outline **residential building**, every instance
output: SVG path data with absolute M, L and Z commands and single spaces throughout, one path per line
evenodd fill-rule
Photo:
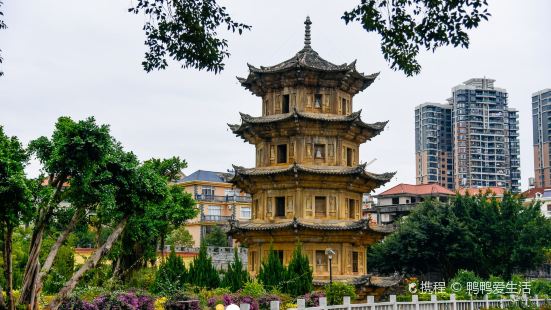
M 416 159 L 416 184 L 423 184 L 436 183 L 451 190 L 454 190 L 453 164 L 452 141 L 452 129 L 451 116 L 452 108 L 451 104 L 425 103 L 415 107 L 415 137 Z
M 446 202 L 456 194 L 454 192 L 438 184 L 420 184 L 414 185 L 401 183 L 373 197 L 377 198 L 377 204 L 372 206 L 367 212 L 373 222 L 380 224 L 389 224 L 394 222 L 401 217 L 408 214 L 420 203 L 428 199 L 434 199 L 442 202 Z
M 213 227 L 217 225 L 223 227 L 226 232 L 229 226 L 229 221 L 233 219 L 244 220 L 251 218 L 251 196 L 236 188 L 229 181 L 234 174 L 229 172 L 218 172 L 202 170 L 198 170 L 176 182 L 176 183 L 184 187 L 186 191 L 192 194 L 200 211 L 196 218 L 187 222 L 186 227 L 193 237 L 195 247 L 198 247 L 202 238 L 211 231 Z M 230 237 L 230 246 L 232 245 L 232 241 Z
M 482 195 L 488 195 L 488 197 L 496 198 L 497 200 L 501 200 L 504 196 L 507 190 L 505 188 L 499 187 L 483 187 L 479 188 L 461 188 L 457 191 L 459 195 L 467 195 L 471 196 Z
M 540 209 L 542 214 L 547 218 L 551 218 L 551 187 L 535 187 L 523 192 L 522 196 L 525 200 L 525 204 L 530 204 L 535 201 L 540 202 Z
M 452 127 L 454 150 L 454 171 L 456 188 L 503 187 L 515 192 L 520 191 L 520 162 L 519 158 L 520 150 L 518 136 L 518 114 L 516 110 L 508 107 L 508 95 L 506 90 L 494 86 L 495 80 L 484 78 L 473 78 L 453 88 L 451 101 L 453 106 L 452 119 Z
M 551 134 L 551 89 L 547 88 L 532 94 L 532 111 L 533 133 L 534 164 L 535 188 L 551 187 L 551 154 L 550 150 Z
M 518 111 L 508 107 L 508 96 L 506 90 L 494 86 L 495 79 L 474 78 L 452 88 L 452 96 L 446 104 L 425 103 L 415 108 L 416 132 L 416 184 L 437 183 L 449 189 L 490 187 L 502 187 L 517 193 L 520 189 L 520 151 L 518 135 Z

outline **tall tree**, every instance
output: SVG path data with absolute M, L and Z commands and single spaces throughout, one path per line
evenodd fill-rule
M 34 209 L 31 203 L 31 194 L 27 184 L 24 168 L 28 160 L 28 155 L 16 137 L 7 137 L 0 125 L 0 222 L 2 227 L 4 250 L 3 248 L 5 279 L 6 283 L 7 309 L 11 310 L 15 309 L 15 302 L 13 296 L 12 247 L 13 230 L 22 223 L 28 223 L 34 213 Z
M 224 277 L 220 286 L 229 288 L 233 292 L 237 292 L 238 290 L 243 288 L 244 284 L 250 280 L 249 274 L 244 267 L 239 255 L 237 246 L 234 250 L 234 260 L 228 265 L 228 269 L 224 276 Z
M 399 272 L 409 274 L 417 274 L 432 271 L 439 271 L 447 281 L 460 269 L 473 270 L 479 275 L 486 278 L 490 275 L 498 275 L 508 280 L 514 272 L 522 272 L 536 267 L 545 260 L 545 249 L 551 247 L 551 242 L 548 237 L 551 233 L 551 222 L 543 217 L 537 204 L 525 206 L 520 198 L 507 193 L 501 201 L 486 195 L 456 197 L 452 202 L 444 204 L 434 201 L 427 202 L 408 216 L 399 226 L 396 232 L 388 236 L 381 242 L 371 247 L 368 260 L 371 267 L 385 273 Z
M 39 212 L 34 221 L 34 226 L 28 262 L 25 269 L 24 282 L 21 290 L 20 303 L 30 305 L 35 310 L 37 306 L 37 293 L 41 286 L 41 282 L 46 270 L 41 271 L 39 257 L 45 227 L 50 223 L 55 211 L 59 204 L 64 198 L 65 188 L 81 188 L 76 184 L 85 184 L 97 171 L 98 166 L 104 164 L 106 157 L 112 150 L 113 142 L 107 125 L 98 126 L 92 118 L 76 122 L 67 117 L 60 117 L 57 122 L 51 138 L 41 137 L 31 142 L 29 146 L 30 151 L 34 153 L 43 166 L 43 171 L 47 176 L 47 186 L 51 187 L 50 195 L 37 200 Z M 48 256 L 45 267 L 50 268 L 52 263 L 63 240 L 59 239 Z M 66 234 L 62 234 L 66 239 Z
M 258 275 L 259 281 L 268 289 L 283 289 L 283 284 L 285 280 L 285 276 L 286 270 L 283 265 L 282 261 L 274 249 L 271 243 L 267 259 L 262 262 L 260 268 Z
M 93 185 L 100 189 L 103 194 L 97 208 L 98 214 L 103 218 L 111 220 L 115 227 L 107 239 L 68 280 L 50 304 L 50 308 L 54 310 L 58 308 L 62 299 L 68 296 L 76 286 L 85 273 L 96 266 L 99 262 L 110 250 L 115 242 L 123 232 L 130 218 L 143 216 L 147 206 L 160 204 L 164 202 L 169 192 L 165 178 L 149 167 L 144 165 L 140 165 L 135 155 L 124 151 L 119 146 L 116 151 L 110 154 L 103 169 L 96 170 L 96 175 L 100 176 Z
M 219 273 L 216 269 L 212 263 L 212 259 L 208 255 L 206 246 L 204 242 L 201 242 L 199 253 L 197 257 L 195 257 L 190 266 L 189 271 L 189 275 L 188 279 L 192 280 L 192 284 L 201 287 L 212 289 L 219 287 L 220 281 Z
M 163 201 L 157 204 L 145 205 L 143 216 L 135 217 L 130 218 L 127 227 L 123 233 L 122 239 L 126 246 L 122 249 L 121 254 L 118 258 L 116 277 L 120 277 L 129 274 L 129 271 L 134 270 L 144 265 L 149 260 L 156 260 L 157 246 L 160 243 L 161 253 L 164 260 L 164 249 L 166 237 L 171 230 L 183 224 L 186 220 L 194 218 L 198 212 L 191 194 L 185 192 L 184 188 L 176 184 L 170 183 L 177 179 L 182 169 L 188 166 L 186 162 L 176 157 L 168 159 L 153 159 L 146 161 L 143 165 L 148 169 L 155 172 L 165 180 L 167 191 Z
M 228 237 L 224 231 L 220 226 L 213 226 L 211 230 L 208 234 L 205 235 L 204 240 L 206 246 L 226 247 L 229 245 L 228 241 Z
M 293 296 L 303 295 L 312 291 L 313 289 L 313 273 L 309 263 L 308 257 L 302 253 L 302 244 L 297 243 L 293 252 L 292 257 L 286 269 L 286 278 L 284 292 Z

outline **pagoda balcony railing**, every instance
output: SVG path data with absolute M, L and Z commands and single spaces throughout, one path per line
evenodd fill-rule
M 212 215 L 207 215 L 203 214 L 201 216 L 201 221 L 204 222 L 211 222 L 222 223 L 226 223 L 230 220 L 233 219 L 233 216 Z
M 238 195 L 233 196 L 227 195 L 223 196 L 217 195 L 212 195 L 196 194 L 195 196 L 195 200 L 199 201 L 212 202 L 233 202 L 250 203 L 253 199 L 249 196 L 236 196 Z

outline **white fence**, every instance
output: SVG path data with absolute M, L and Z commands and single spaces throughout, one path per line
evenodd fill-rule
M 437 300 L 436 295 L 432 295 L 430 301 L 419 301 L 417 295 L 412 295 L 412 301 L 402 302 L 396 301 L 396 295 L 390 295 L 389 301 L 383 302 L 375 302 L 373 296 L 367 296 L 367 303 L 353 304 L 350 301 L 350 297 L 344 297 L 343 305 L 334 305 L 328 306 L 326 298 L 322 296 L 319 300 L 319 306 L 315 307 L 306 307 L 304 299 L 297 299 L 297 309 L 312 310 L 477 310 L 483 308 L 496 307 L 503 308 L 514 303 L 522 303 L 534 305 L 538 307 L 546 303 L 551 303 L 551 299 L 534 298 L 508 299 L 488 299 L 487 295 L 481 300 L 456 300 L 455 294 L 450 294 L 450 300 Z M 279 301 L 272 301 L 270 305 L 270 310 L 280 310 Z M 250 310 L 249 304 L 240 304 L 240 310 Z

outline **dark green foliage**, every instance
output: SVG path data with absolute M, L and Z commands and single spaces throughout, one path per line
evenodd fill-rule
M 199 254 L 193 261 L 190 266 L 189 271 L 189 283 L 196 286 L 201 287 L 207 288 L 211 289 L 216 288 L 220 285 L 220 279 L 219 274 L 212 263 L 212 259 L 208 255 L 206 246 L 204 242 L 202 242 L 200 248 Z
M 169 244 L 173 245 L 177 245 L 187 247 L 193 247 L 194 243 L 193 236 L 190 234 L 185 225 L 182 225 L 176 229 L 172 230 L 167 237 L 166 243 Z
M 184 284 L 186 281 L 188 274 L 182 258 L 176 255 L 176 254 L 173 248 L 167 260 L 161 265 L 156 273 L 155 281 L 151 290 L 155 293 L 160 294 L 167 296 L 174 293 L 183 288 Z
M 355 299 L 356 295 L 354 286 L 345 283 L 339 282 L 334 282 L 331 284 L 329 284 L 324 287 L 328 305 L 343 305 L 343 297 L 347 296 L 351 298 L 351 300 Z
M 226 234 L 220 226 L 213 226 L 211 232 L 205 235 L 204 240 L 207 246 L 227 247 L 228 245 L 228 238 Z
M 237 247 L 234 250 L 234 261 L 229 264 L 227 272 L 226 272 L 222 281 L 221 286 L 229 288 L 233 293 L 243 288 L 244 284 L 249 281 L 250 278 L 248 272 L 244 268 L 241 260 L 238 254 Z
M 226 8 L 220 5 L 214 0 L 187 0 L 179 1 L 157 0 L 138 0 L 133 8 L 128 11 L 136 14 L 143 13 L 148 16 L 143 28 L 146 35 L 146 45 L 148 49 L 145 55 L 145 59 L 142 63 L 144 70 L 148 72 L 167 68 L 169 58 L 179 62 L 183 68 L 195 68 L 201 70 L 220 72 L 224 67 L 224 59 L 229 56 L 227 40 L 219 36 L 218 32 L 220 27 L 227 28 L 227 30 L 241 34 L 243 30 L 250 29 L 250 26 L 234 21 L 228 13 Z
M 513 272 L 521 272 L 535 268 L 545 261 L 545 249 L 551 246 L 551 241 L 548 237 L 551 233 L 551 222 L 543 217 L 537 205 L 523 206 L 521 198 L 506 194 L 501 202 L 483 195 L 475 196 L 456 197 L 452 202 L 444 204 L 433 201 L 425 203 L 407 217 L 401 224 L 396 232 L 384 239 L 384 241 L 371 247 L 368 260 L 371 267 L 381 272 L 390 273 L 395 271 L 415 274 L 438 270 L 447 280 L 460 269 L 472 270 L 477 274 L 485 278 L 495 274 L 509 280 Z
M 60 248 L 60 249 L 57 255 L 53 266 L 49 273 L 44 282 L 44 292 L 48 294 L 54 294 L 60 290 L 68 279 L 73 275 L 75 261 L 74 256 L 74 252 L 72 247 L 65 245 Z
M 312 291 L 313 287 L 312 283 L 313 279 L 312 271 L 309 265 L 309 261 L 307 256 L 303 254 L 301 250 L 302 246 L 299 242 L 296 244 L 292 257 L 286 269 L 286 284 L 284 288 L 284 292 L 292 296 L 296 296 L 303 295 Z
M 487 20 L 489 16 L 487 0 L 465 0 L 449 1 L 445 0 L 425 1 L 421 0 L 405 1 L 393 1 L 361 0 L 360 4 L 353 9 L 345 13 L 342 17 L 347 24 L 354 21 L 360 22 L 366 31 L 378 33 L 381 37 L 381 50 L 386 60 L 391 63 L 391 68 L 402 71 L 409 76 L 420 73 L 421 66 L 416 59 L 421 48 L 432 52 L 439 47 L 451 45 L 455 47 L 459 46 L 469 48 L 469 38 L 466 31 L 477 27 L 482 20 Z
M 269 290 L 276 289 L 281 289 L 286 277 L 286 270 L 277 254 L 274 250 L 272 245 L 270 245 L 269 253 L 268 258 L 261 263 L 260 269 L 258 274 L 258 278 L 261 283 Z

